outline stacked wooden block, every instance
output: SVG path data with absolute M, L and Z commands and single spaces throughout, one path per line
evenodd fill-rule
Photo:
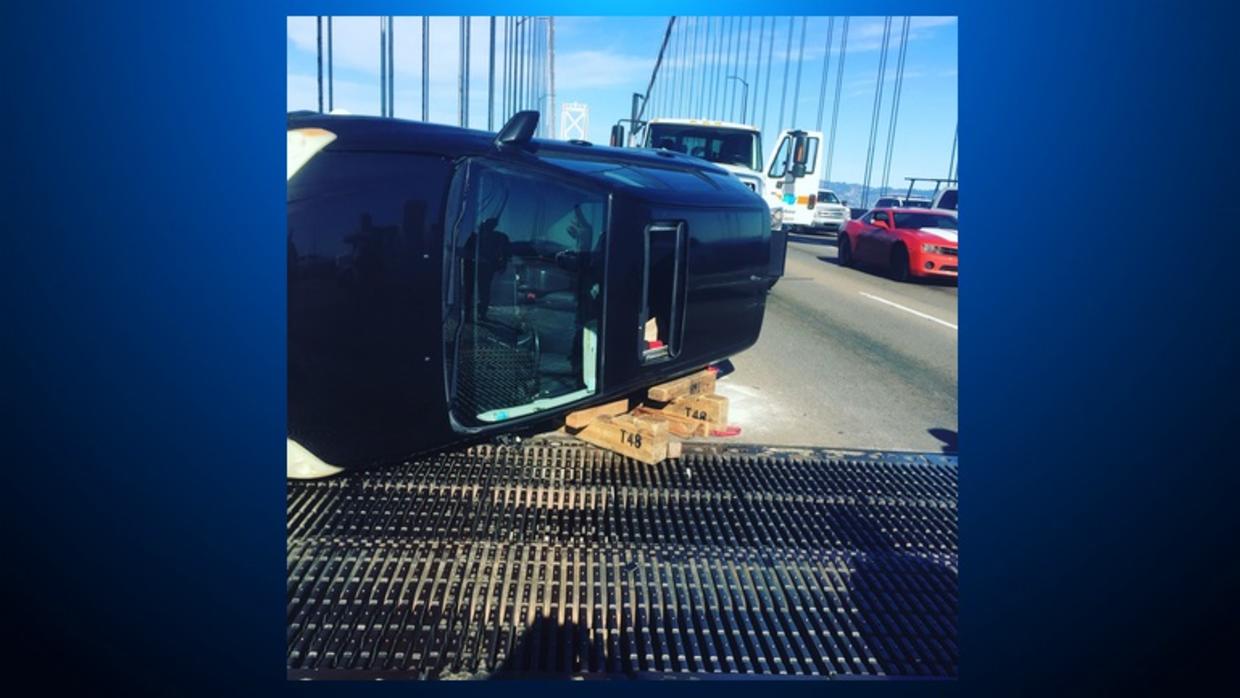
M 715 372 L 704 369 L 694 374 L 648 389 L 646 399 L 633 407 L 627 399 L 585 409 L 567 415 L 565 422 L 569 433 L 585 441 L 646 463 L 652 464 L 680 455 L 680 439 L 705 436 L 727 424 L 728 402 L 726 397 L 715 394 Z

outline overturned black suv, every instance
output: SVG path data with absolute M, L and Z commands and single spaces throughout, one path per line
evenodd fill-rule
M 762 199 L 720 167 L 676 153 L 620 149 L 532 138 L 538 114 L 522 111 L 499 134 L 391 119 L 298 113 L 289 115 L 288 240 L 288 433 L 290 458 L 327 470 L 385 462 L 498 432 L 514 430 L 690 372 L 752 346 L 760 334 L 766 292 L 783 272 L 784 238 L 770 229 L 770 212 Z

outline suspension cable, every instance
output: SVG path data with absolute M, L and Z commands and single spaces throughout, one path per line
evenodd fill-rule
M 640 122 L 644 114 L 648 101 L 650 93 L 660 70 L 671 33 L 674 27 L 677 18 L 673 15 L 669 20 L 655 64 L 640 108 L 636 120 Z
M 872 170 L 879 118 L 881 110 L 883 86 L 886 67 L 892 16 L 887 16 L 884 21 L 884 27 L 876 85 L 874 103 L 871 120 L 871 125 L 866 160 L 862 194 L 862 206 L 867 207 L 871 180 Z
M 795 21 L 795 17 L 789 17 L 788 40 L 784 58 L 784 71 L 781 97 L 779 115 L 777 122 L 777 130 L 782 132 L 784 128 L 784 119 L 791 61 L 791 50 L 793 39 Z
M 829 182 L 833 161 L 833 155 L 836 131 L 837 126 L 846 54 L 847 41 L 850 18 L 844 17 L 841 30 L 841 45 L 837 70 L 835 91 L 833 101 L 831 126 L 827 135 L 828 139 L 828 149 L 826 167 L 824 178 Z
M 892 160 L 894 153 L 894 145 L 902 92 L 903 79 L 911 17 L 906 16 L 903 21 L 900 39 L 901 43 L 897 63 L 895 82 L 893 90 L 892 105 L 889 117 L 889 125 L 886 146 L 886 151 L 882 173 L 882 190 L 885 194 L 888 187 Z
M 772 17 L 772 24 L 770 37 L 768 41 L 767 62 L 767 70 L 764 82 L 764 89 L 762 117 L 760 127 L 760 131 L 765 132 L 766 119 L 769 105 L 769 90 L 771 79 L 771 70 L 773 62 L 773 49 L 777 25 L 778 17 Z
M 802 26 L 798 56 L 794 94 L 790 124 L 791 129 L 797 127 L 797 117 L 799 102 L 799 94 L 801 83 L 803 61 L 805 42 L 806 38 L 807 16 L 801 16 Z
M 821 132 L 824 117 L 825 101 L 830 68 L 830 57 L 833 39 L 835 18 L 831 16 L 828 22 L 827 39 L 820 89 L 816 122 L 816 130 Z

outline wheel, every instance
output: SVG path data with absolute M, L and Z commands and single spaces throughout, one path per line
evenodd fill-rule
M 891 252 L 890 267 L 890 275 L 893 280 L 901 282 L 907 281 L 910 277 L 909 258 L 907 250 L 903 245 L 899 245 Z
M 845 267 L 852 266 L 853 260 L 850 240 L 848 236 L 844 234 L 840 234 L 837 245 L 837 258 L 840 265 Z

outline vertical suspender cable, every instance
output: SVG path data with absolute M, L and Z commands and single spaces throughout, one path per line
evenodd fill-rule
M 719 111 L 722 77 L 725 52 L 724 43 L 726 36 L 725 18 L 721 17 L 719 21 L 719 34 L 716 47 L 714 80 L 711 91 L 711 103 L 710 108 L 711 118 L 715 119 L 719 118 Z
M 429 21 L 429 17 L 423 15 L 422 20 L 422 33 L 421 42 L 422 53 L 421 76 L 421 117 L 424 122 L 429 120 L 429 38 L 430 34 Z
M 773 49 L 777 25 L 778 17 L 772 17 L 770 37 L 768 41 L 767 54 L 767 69 L 764 81 L 764 86 L 762 116 L 760 126 L 760 130 L 765 133 L 766 120 L 769 104 L 769 91 L 771 79 L 771 70 L 773 62 Z
M 831 16 L 828 22 L 827 40 L 821 81 L 815 130 L 822 131 L 824 115 L 826 94 L 828 83 L 830 64 L 830 58 L 834 29 L 835 18 Z
M 749 72 L 750 66 L 750 57 L 752 45 L 752 16 L 746 18 L 745 48 L 744 57 L 744 66 L 741 75 L 744 80 L 748 82 L 750 78 Z M 745 112 L 748 106 L 747 101 L 743 98 L 738 121 L 742 123 L 747 123 Z M 746 87 L 746 95 L 748 92 L 749 87 Z
M 949 163 L 947 178 L 951 179 L 955 179 L 956 160 L 958 136 L 958 127 L 954 131 L 953 140 Z
M 892 18 L 889 16 L 884 19 L 884 27 L 874 99 L 862 191 L 862 207 L 867 207 L 870 187 L 872 169 L 879 117 L 881 112 L 882 96 L 890 34 L 891 22 Z
M 512 35 L 515 19 L 507 16 L 505 26 L 505 104 L 502 121 L 506 122 L 511 116 L 514 111 L 513 104 L 513 98 L 515 59 L 513 52 L 515 48 L 515 42 Z
M 700 65 L 700 71 L 702 79 L 701 84 L 696 91 L 698 96 L 696 118 L 705 118 L 705 96 L 708 89 L 709 79 L 709 62 L 711 47 L 711 21 L 709 16 L 700 18 L 704 21 L 703 30 L 703 56 Z
M 845 62 L 847 41 L 850 18 L 844 17 L 841 30 L 841 42 L 833 104 L 831 125 L 827 135 L 828 141 L 828 150 L 824 180 L 830 181 L 836 130 L 838 119 Z
M 672 73 L 671 94 L 668 116 L 673 117 L 679 116 L 679 103 L 681 96 L 681 83 L 683 76 L 684 63 L 683 56 L 685 48 L 685 25 L 683 19 L 674 34 L 674 49 L 672 58 L 674 69 Z
M 709 16 L 702 17 L 704 23 L 703 36 L 703 54 L 701 66 L 702 83 L 697 92 L 698 98 L 697 118 L 706 118 L 705 103 L 705 97 L 709 89 L 710 69 L 710 62 L 712 46 L 712 36 L 711 32 L 712 22 Z
M 794 94 L 790 123 L 790 128 L 797 128 L 797 117 L 799 102 L 799 94 L 801 83 L 804 49 L 808 16 L 801 16 L 802 26 L 799 46 Z
M 395 94 L 394 77 L 396 72 L 394 58 L 394 16 L 388 16 L 388 80 L 389 112 L 388 116 L 394 118 L 395 114 Z
M 323 39 L 322 16 L 316 17 L 317 47 L 316 57 L 317 63 L 317 81 L 318 103 L 318 112 L 322 113 L 324 102 L 323 77 Z
M 458 18 L 458 126 L 464 127 L 466 124 L 466 117 L 465 94 L 466 90 L 465 77 L 465 22 L 466 18 L 463 16 Z
M 385 118 L 387 101 L 386 88 L 386 17 L 380 15 L 379 19 L 379 27 L 380 67 L 379 71 L 380 89 L 380 116 Z
M 327 108 L 329 112 L 334 110 L 334 95 L 333 64 L 333 44 L 332 17 L 328 16 L 327 21 Z
M 882 173 L 882 189 L 885 194 L 888 187 L 896 134 L 902 91 L 903 79 L 911 17 L 906 16 L 903 21 L 900 40 L 900 48 L 898 56 L 895 81 L 893 89 L 892 104 L 889 117 L 889 125 L 886 146 L 886 151 Z
M 777 127 L 781 132 L 785 127 L 784 117 L 785 112 L 791 62 L 791 51 L 793 40 L 795 21 L 795 17 L 789 17 L 788 39 L 784 59 L 785 63 L 780 106 L 779 115 L 777 122 Z
M 731 72 L 733 46 L 735 42 L 735 18 L 728 17 L 724 18 L 725 26 L 726 47 L 723 55 L 724 61 L 721 72 L 722 76 L 721 93 L 721 104 L 719 110 L 721 119 L 726 118 L 731 98 L 734 92 L 731 86 L 734 81 L 728 80 L 727 77 Z
M 524 110 L 526 105 L 525 98 L 525 67 L 526 17 L 517 18 L 517 51 L 515 76 L 516 80 L 516 87 L 514 111 Z
M 755 124 L 757 120 L 758 87 L 761 81 L 762 65 L 762 48 L 765 35 L 766 16 L 760 17 L 760 28 L 756 54 L 756 63 L 754 77 L 754 97 L 751 103 L 750 114 L 746 119 L 746 123 Z
M 688 89 L 685 102 L 685 113 L 681 116 L 694 117 L 693 96 L 696 92 L 697 78 L 701 62 L 698 58 L 698 40 L 701 28 L 701 18 L 696 16 L 692 18 L 693 28 L 692 48 L 688 63 Z
M 494 131 L 494 111 L 496 60 L 495 54 L 496 44 L 496 16 L 491 16 L 489 20 L 489 39 L 488 62 L 488 97 L 487 130 Z
M 555 19 L 552 15 L 548 20 L 549 44 L 548 56 L 549 64 L 550 98 L 549 121 L 552 125 L 557 124 L 559 120 L 559 116 L 556 111 L 555 68 Z M 555 128 L 551 128 L 551 137 L 560 137 Z

